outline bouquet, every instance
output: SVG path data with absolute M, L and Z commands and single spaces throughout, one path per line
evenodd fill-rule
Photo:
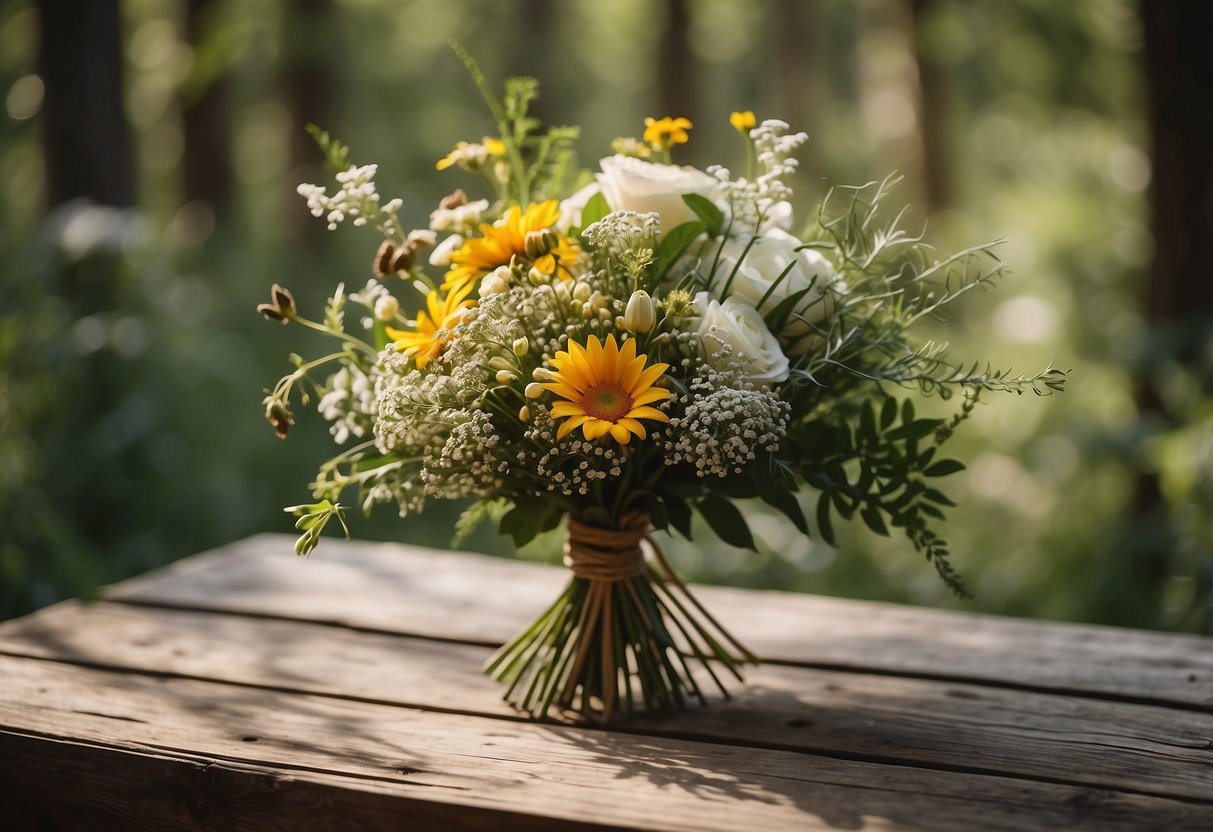
M 648 118 L 641 136 L 617 139 L 593 175 L 575 170 L 575 127 L 542 128 L 527 112 L 539 89 L 534 79 L 509 79 L 499 100 L 470 58 L 460 51 L 494 116 L 496 136 L 459 143 L 436 166 L 478 179 L 477 199 L 457 188 L 432 211 L 427 228 L 406 230 L 399 219 L 401 199 L 384 200 L 375 185 L 376 165 L 351 165 L 348 149 L 318 129 L 311 129 L 336 176 L 336 189 L 306 184 L 298 191 L 330 230 L 345 223 L 373 228 L 382 236 L 366 285 L 352 292 L 339 285 L 317 321 L 303 316 L 289 290 L 277 285 L 259 311 L 270 319 L 324 332 L 336 342 L 332 352 L 296 365 L 265 397 L 266 418 L 282 437 L 293 422 L 292 405 L 314 400 L 342 451 L 320 467 L 311 502 L 286 509 L 298 516 L 298 554 L 310 553 L 331 518 L 346 526 L 343 496 L 353 492 L 362 511 L 393 502 L 403 517 L 421 511 L 430 499 L 472 499 L 459 529 L 491 518 L 518 546 L 567 521 L 564 561 L 573 575 L 557 601 L 489 661 L 485 670 L 506 684 L 506 699 L 538 718 L 558 708 L 606 721 L 616 713 L 673 708 L 704 698 L 707 679 L 727 694 L 722 678 L 757 660 L 698 603 L 667 562 L 652 533 L 658 529 L 691 537 L 694 512 L 727 544 L 755 547 L 737 499 L 762 499 L 809 535 L 811 531 L 832 544 L 834 519 L 858 517 L 878 535 L 899 531 L 955 592 L 965 592 L 936 528 L 951 502 L 935 481 L 964 467 L 941 449 L 985 391 L 1058 391 L 1065 375 L 1051 366 L 1030 376 L 947 359 L 945 343 L 913 341 L 909 329 L 959 296 L 1000 276 L 1004 266 L 986 245 L 937 258 L 920 237 L 879 216 L 893 180 L 827 192 L 811 222 L 795 224 L 788 181 L 806 137 L 779 121 L 732 113 L 743 175 L 719 165 L 700 170 L 673 163 L 693 124 L 685 118 Z M 951 419 L 917 416 L 912 394 L 950 397 L 962 393 Z

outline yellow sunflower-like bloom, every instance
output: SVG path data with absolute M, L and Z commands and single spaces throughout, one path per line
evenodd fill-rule
M 455 325 L 466 309 L 474 307 L 476 302 L 466 299 L 472 288 L 470 284 L 462 289 L 448 293 L 445 298 L 440 299 L 437 291 L 430 291 L 427 297 L 427 311 L 418 312 L 415 331 L 398 330 L 390 327 L 386 328 L 387 334 L 394 342 L 398 350 L 412 356 L 418 369 L 424 369 L 429 362 L 441 355 L 446 345 L 446 339 L 439 337 L 438 333 Z
M 636 355 L 636 339 L 627 339 L 620 349 L 613 335 L 608 335 L 604 346 L 596 336 L 590 336 L 586 346 L 570 341 L 568 351 L 559 351 L 551 362 L 555 370 L 553 381 L 541 386 L 559 397 L 550 410 L 553 418 L 566 420 L 558 427 L 557 438 L 561 439 L 580 426 L 586 439 L 592 441 L 609 434 L 618 442 L 626 445 L 633 434 L 642 440 L 648 436 L 641 419 L 668 422 L 669 416 L 651 405 L 672 396 L 670 391 L 652 386 L 668 368 L 668 364 L 658 363 L 646 367 L 647 355 Z
M 755 114 L 750 110 L 739 112 L 733 112 L 730 116 L 730 123 L 736 130 L 744 134 L 756 126 L 756 119 Z
M 648 116 L 645 120 L 646 128 L 643 135 L 643 140 L 659 150 L 669 149 L 672 145 L 687 143 L 690 139 L 687 131 L 693 127 L 692 122 L 684 117 L 665 117 L 658 119 Z
M 570 270 L 576 263 L 581 251 L 572 238 L 552 232 L 552 243 L 545 252 L 532 257 L 527 253 L 527 234 L 551 230 L 558 221 L 561 214 L 558 201 L 550 200 L 530 205 L 524 212 L 517 204 L 508 209 L 502 218 L 493 224 L 481 224 L 480 231 L 482 236 L 469 239 L 451 255 L 451 267 L 441 287 L 449 291 L 473 287 L 481 277 L 499 267 L 510 264 L 512 257 L 529 263 L 545 275 L 556 276 L 562 267 L 561 279 L 571 279 Z

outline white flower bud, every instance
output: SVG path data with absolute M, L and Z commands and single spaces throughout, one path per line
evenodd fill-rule
M 512 342 L 512 348 L 515 355 L 520 358 L 524 357 L 527 353 L 529 349 L 529 342 L 527 338 L 523 337 L 519 337 Z
M 506 292 L 509 288 L 508 284 L 495 274 L 488 274 L 482 281 L 479 288 L 479 294 L 481 298 L 486 298 Z
M 543 388 L 541 384 L 537 382 L 532 382 L 527 384 L 524 390 L 525 397 L 533 399 L 537 398 L 544 392 Z
M 531 417 L 531 412 L 529 406 L 524 405 L 519 409 L 518 418 L 524 423 L 530 422 Z
M 582 281 L 578 281 L 575 286 L 572 293 L 573 297 L 578 301 L 583 302 L 588 301 L 593 294 L 593 290 L 589 283 Z
M 503 369 L 497 371 L 495 378 L 498 383 L 503 385 L 507 385 L 511 384 L 518 379 L 516 374 L 508 370 Z
M 396 298 L 390 295 L 386 295 L 378 298 L 375 303 L 374 310 L 374 315 L 375 319 L 381 322 L 388 322 L 394 320 L 399 311 L 399 303 Z
M 635 333 L 648 333 L 655 324 L 655 309 L 652 299 L 646 291 L 638 290 L 632 294 L 628 302 L 624 316 L 624 328 Z
M 559 300 L 567 304 L 571 299 L 571 294 L 568 282 L 558 280 L 553 283 L 553 288 Z
M 538 286 L 545 285 L 550 282 L 551 277 L 533 266 L 528 270 L 528 278 L 533 285 Z
M 554 380 L 555 374 L 547 368 L 543 367 L 537 367 L 532 373 L 532 377 L 539 382 L 550 382 Z
M 490 368 L 496 371 L 505 370 L 513 370 L 514 364 L 502 356 L 495 356 L 489 360 L 488 364 Z

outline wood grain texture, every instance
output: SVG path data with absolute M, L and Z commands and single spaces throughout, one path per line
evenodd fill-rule
M 1059 624 L 786 593 L 698 587 L 696 593 L 734 634 L 769 661 L 1120 698 L 1213 711 L 1213 651 L 1208 638 L 1084 625 Z M 332 540 L 305 562 L 293 555 L 292 537 L 262 534 L 112 588 L 106 595 L 113 600 L 335 623 L 367 629 L 488 644 L 501 643 L 550 602 L 568 577 L 564 568 L 404 546 Z
M 1213 802 L 1213 715 L 1185 710 L 933 681 L 793 667 L 763 666 L 753 670 L 732 701 L 715 696 L 709 709 L 653 719 L 638 719 L 616 725 L 617 730 L 675 738 L 693 738 L 865 760 L 997 774 Z M 0 652 L 150 674 L 163 674 L 430 709 L 512 718 L 517 714 L 501 701 L 499 686 L 480 672 L 487 648 L 398 636 L 364 633 L 326 625 L 104 603 L 86 605 L 70 601 L 0 631 Z
M 1005 778 L 824 758 L 805 754 L 449 714 L 216 683 L 94 670 L 41 660 L 0 657 L 0 816 L 10 828 L 25 829 L 86 813 L 84 828 L 337 828 L 347 810 L 362 828 L 545 828 L 545 819 L 564 817 L 624 828 L 669 830 L 836 829 L 1024 830 L 1046 828 L 1084 830 L 1206 830 L 1213 816 L 1207 804 Z M 310 821 L 297 826 L 271 825 L 279 817 Z M 355 793 L 384 796 L 391 802 L 355 799 Z M 519 827 L 518 815 L 540 819 Z M 141 818 L 141 825 L 122 825 L 130 817 Z

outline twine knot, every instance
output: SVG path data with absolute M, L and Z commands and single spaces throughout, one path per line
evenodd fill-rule
M 568 521 L 568 534 L 564 547 L 563 563 L 577 576 L 589 580 L 611 582 L 626 580 L 646 574 L 646 566 L 641 541 L 645 539 L 650 528 L 650 517 L 640 511 L 623 516 L 618 529 L 604 529 L 584 524 L 570 517 Z

